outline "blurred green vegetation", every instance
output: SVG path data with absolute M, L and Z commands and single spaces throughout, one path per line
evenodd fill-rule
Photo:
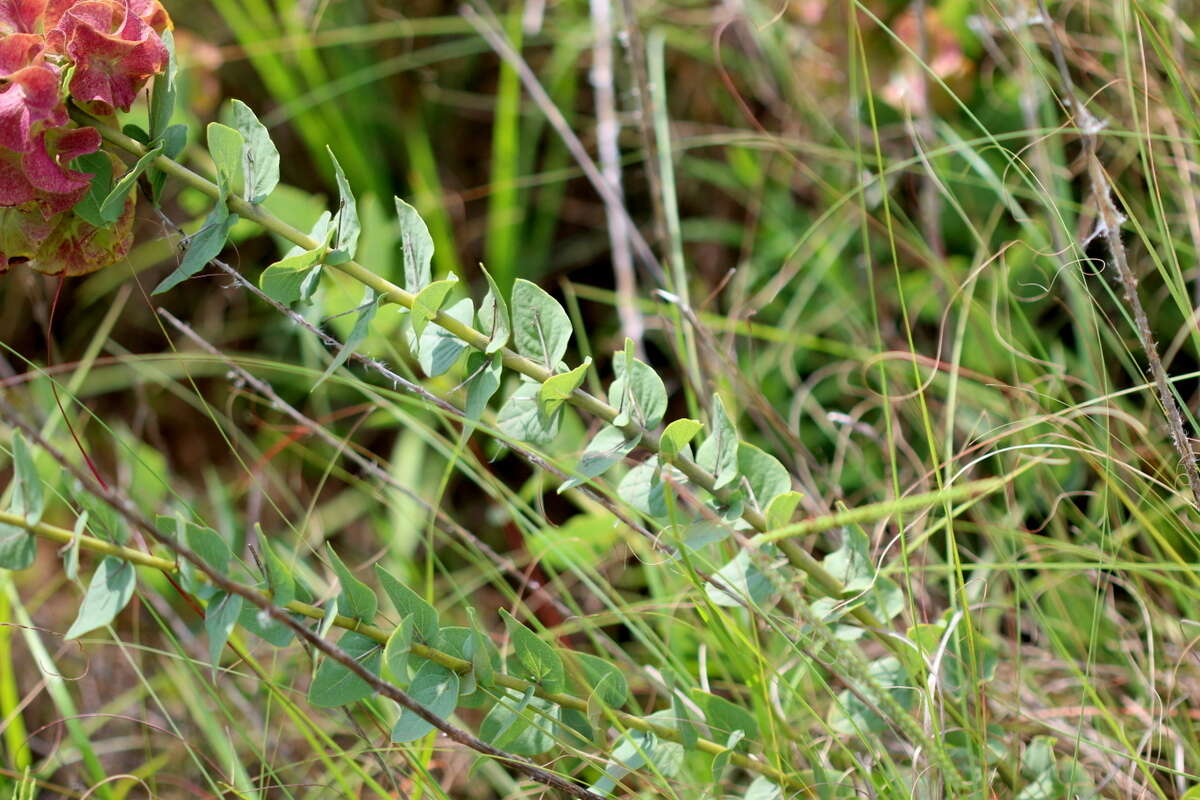
M 481 261 L 504 287 L 529 278 L 564 300 L 577 329 L 569 364 L 596 357 L 590 383 L 607 384 L 626 333 L 617 310 L 626 301 L 646 330 L 641 346 L 672 396 L 667 419 L 708 414 L 715 393 L 734 411 L 742 435 L 786 464 L 808 517 L 1013 471 L 1029 457 L 1049 458 L 994 496 L 803 539 L 818 559 L 863 540 L 873 564 L 904 594 L 898 634 L 928 661 L 954 661 L 953 690 L 912 686 L 923 725 L 990 797 L 1195 797 L 1200 778 L 1200 673 L 1193 650 L 1200 610 L 1200 538 L 1184 460 L 1172 442 L 1089 184 L 1075 101 L 1101 121 L 1098 155 L 1124 220 L 1120 234 L 1189 435 L 1200 398 L 1197 32 L 1194 0 L 1122 0 L 1108 4 L 894 0 L 742 2 L 529 0 L 476 6 L 506 35 L 593 160 L 604 121 L 592 75 L 596 5 L 612 14 L 615 114 L 624 206 L 657 260 L 636 263 L 636 296 L 618 294 L 608 208 L 539 104 L 455 3 L 342 0 L 171 1 L 189 125 L 195 133 L 232 97 L 254 107 L 282 150 L 284 183 L 266 207 L 305 230 L 336 195 L 327 147 L 335 152 L 358 196 L 364 232 L 358 260 L 389 280 L 403 273 L 392 195 L 418 208 L 435 240 L 434 277 L 454 274 L 482 288 Z M 176 258 L 164 222 L 145 212 L 129 262 L 65 285 L 46 341 L 55 281 L 15 271 L 0 284 L 0 388 L 75 454 L 46 377 L 57 380 L 73 430 L 101 470 L 148 512 L 185 509 L 226 533 L 242 558 L 255 525 L 300 561 L 312 586 L 331 585 L 319 558 L 328 540 L 354 569 L 376 562 L 405 579 L 459 626 L 473 606 L 502 643 L 498 609 L 521 609 L 557 642 L 617 662 L 646 714 L 670 705 L 663 677 L 729 698 L 757 721 L 756 754 L 828 797 L 949 795 L 896 729 L 846 729 L 837 704 L 845 666 L 783 604 L 764 619 L 717 607 L 614 506 L 616 480 L 559 496 L 555 475 L 407 393 L 353 367 L 312 390 L 331 354 L 312 336 L 214 271 L 159 299 L 147 294 Z M 312 663 L 300 646 L 272 651 L 236 632 L 241 651 L 216 672 L 203 664 L 202 624 L 156 574 L 112 632 L 75 647 L 60 642 L 82 594 L 46 548 L 31 572 L 0 577 L 2 777 L 33 768 L 45 796 L 112 796 L 518 798 L 537 790 L 442 739 L 399 748 L 387 742 L 389 708 L 370 702 L 345 713 L 304 704 Z M 643 769 L 617 797 L 756 797 L 749 771 L 710 779 L 710 757 L 690 751 L 674 775 Z M 236 378 L 230 364 L 249 371 L 354 450 L 375 459 L 406 492 L 382 485 Z M 421 380 L 400 334 L 400 314 L 383 307 L 361 350 L 453 400 L 463 375 Z M 350 278 L 329 276 L 305 318 L 345 340 L 364 292 Z M 252 279 L 286 247 L 244 222 L 224 258 Z M 562 432 L 540 456 L 569 468 L 595 424 L 570 411 Z M 226 355 L 198 355 L 153 313 L 160 302 Z M 175 187 L 165 210 L 189 231 L 204 217 L 203 199 Z M 555 768 L 595 781 L 604 762 L 567 749 Z M 737 552 L 728 541 L 705 551 L 714 569 Z M 860 651 L 887 678 L 884 651 L 869 642 Z M 211 165 L 198 145 L 183 160 L 203 171 Z M 1074 85 L 1060 78 L 1055 42 Z M 797 582 L 787 601 L 807 603 Z

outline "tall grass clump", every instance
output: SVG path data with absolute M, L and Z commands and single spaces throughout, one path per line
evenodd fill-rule
M 15 797 L 462 798 L 1200 798 L 1200 531 L 1196 409 L 1200 402 L 1200 242 L 1197 11 L 1188 1 L 879 0 L 713 3 L 601 0 L 387 4 L 246 0 L 14 0 L 0 8 L 0 467 L 0 790 Z

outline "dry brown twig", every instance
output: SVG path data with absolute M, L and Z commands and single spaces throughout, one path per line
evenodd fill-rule
M 1053 20 L 1044 0 L 1038 0 L 1041 22 L 1047 32 L 1051 49 L 1064 91 L 1062 101 L 1075 116 L 1084 151 L 1090 190 L 1098 209 L 1097 234 L 1103 236 L 1109 248 L 1125 298 L 1133 315 L 1135 333 L 1146 356 L 1159 399 L 1168 423 L 1171 442 L 1181 462 L 1196 505 L 1200 507 L 1200 467 L 1191 446 L 1180 409 L 1171 388 L 1170 380 L 1158 351 L 1146 311 L 1138 293 L 1138 281 L 1131 268 L 1121 234 L 1124 215 L 1118 210 L 1112 196 L 1113 187 L 1098 156 L 1099 136 L 1104 124 L 1079 100 Z

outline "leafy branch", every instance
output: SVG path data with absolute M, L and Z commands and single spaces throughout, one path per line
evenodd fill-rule
M 20 529 L 39 538 L 62 545 L 65 552 L 82 551 L 182 577 L 179 561 L 165 558 L 82 533 L 79 527 L 70 529 L 39 521 L 31 522 L 23 512 L 0 512 L 0 525 Z M 277 621 L 284 622 L 290 619 L 285 612 L 323 622 L 374 642 L 380 648 L 387 647 L 397 634 L 355 616 L 337 613 L 331 616 L 328 609 L 294 599 L 276 604 L 272 591 L 239 583 L 222 576 L 217 580 L 207 571 L 202 571 L 201 580 L 215 584 L 223 591 L 249 600 Z M 494 686 L 523 695 L 529 693 L 559 707 L 586 714 L 595 713 L 594 701 L 562 691 L 550 691 L 537 683 L 497 671 L 490 678 Z M 705 738 L 697 737 L 692 746 L 699 751 L 724 758 L 743 769 L 765 776 L 778 783 L 808 793 L 808 784 L 757 759 Z M 418 641 L 410 641 L 406 647 L 409 654 L 464 676 L 471 676 L 479 667 L 474 661 Z M 681 742 L 682 736 L 676 728 L 613 708 L 605 708 L 604 712 L 623 728 L 647 733 L 674 742 Z M 158 539 L 192 565 L 209 564 L 203 557 L 198 563 L 172 539 Z M 162 537 L 157 528 L 134 514 L 130 521 L 157 537 Z M 422 606 L 419 613 L 436 620 L 436 611 Z M 407 603 L 421 603 L 410 593 L 404 593 Z M 112 506 L 123 516 L 126 510 L 122 503 Z M 217 602 L 210 598 L 208 609 L 210 615 Z M 295 630 L 310 633 L 308 629 L 288 624 Z M 579 658 L 580 654 L 567 655 L 567 661 Z M 366 676 L 352 670 L 365 681 Z M 89 612 L 81 609 L 81 617 Z M 527 649 L 532 643 L 525 639 Z M 404 629 L 403 622 L 396 630 Z
M 188 536 L 186 543 L 163 532 L 120 493 L 91 479 L 27 424 L 7 402 L 0 397 L 0 414 L 8 424 L 35 443 L 86 488 L 89 496 L 96 497 L 123 520 L 172 552 L 179 560 L 175 564 L 187 590 L 199 590 L 205 584 L 228 597 L 234 596 L 255 606 L 274 623 L 300 637 L 375 693 L 400 705 L 406 712 L 423 721 L 429 730 L 437 729 L 455 742 L 502 761 L 530 779 L 581 800 L 598 800 L 602 796 L 511 752 L 499 748 L 455 726 L 427 708 L 425 703 L 367 668 L 356 656 L 305 627 L 259 590 L 228 578 L 222 567 L 213 566 L 213 540 L 199 528 L 199 535 Z M 108 623 L 132 597 L 132 578 L 122 578 L 119 584 L 112 577 L 114 570 L 96 573 L 73 632 L 82 618 L 88 620 L 88 630 Z M 27 508 L 21 507 L 12 517 L 12 527 L 35 533 L 40 529 Z M 100 568 L 115 563 L 128 566 L 131 576 L 133 563 L 120 558 L 125 549 L 109 553 Z M 23 467 L 18 494 L 28 494 L 36 476 Z M 212 638 L 212 599 L 225 600 L 212 592 L 205 626 Z M 83 536 L 69 531 L 82 548 Z M 329 613 L 316 609 L 324 621 L 329 621 Z M 346 635 L 364 637 L 359 630 L 351 630 Z M 54 536 L 60 539 L 65 529 L 54 530 Z M 363 621 L 347 617 L 351 624 Z
M 501 365 L 540 387 L 575 371 L 556 372 L 553 368 L 566 347 L 557 329 L 547 342 L 546 300 L 561 314 L 558 304 L 527 282 L 518 282 L 513 304 L 519 289 L 536 298 L 539 308 L 528 331 L 529 349 L 542 357 L 534 358 L 505 346 L 497 347 L 495 337 L 479 330 L 439 306 L 419 303 L 422 293 L 436 287 L 443 300 L 448 296 L 439 283 L 428 283 L 428 261 L 433 245 L 420 243 L 415 236 L 405 238 L 406 273 L 417 292 L 407 290 L 387 280 L 346 255 L 345 250 L 331 251 L 329 238 L 336 232 L 331 218 L 312 235 L 283 222 L 261 206 L 229 191 L 223 179 L 216 183 L 172 159 L 159 154 L 152 164 L 167 175 L 227 206 L 230 212 L 292 242 L 299 251 L 273 266 L 295 273 L 295 299 L 301 299 L 300 284 L 311 283 L 321 264 L 337 269 L 373 291 L 381 301 L 403 306 L 483 355 L 496 355 Z M 714 461 L 724 472 L 715 474 L 690 456 L 689 441 L 699 429 L 686 438 L 674 438 L 680 419 L 659 434 L 627 409 L 598 398 L 577 385 L 562 393 L 561 400 L 607 423 L 620 434 L 618 446 L 607 445 L 609 467 L 627 452 L 620 444 L 630 442 L 654 454 L 659 463 L 675 468 L 683 478 L 711 494 L 715 501 L 761 534 L 772 530 L 766 503 L 739 503 L 737 459 L 739 447 L 735 432 L 723 441 L 710 438 L 720 451 Z M 792 564 L 804 572 L 823 595 L 837 599 L 845 593 L 845 586 L 802 547 L 784 539 L 778 544 Z M 77 122 L 98 128 L 105 141 L 140 158 L 147 154 L 148 146 L 74 109 Z M 857 606 L 849 611 L 860 624 L 877 636 L 885 624 L 865 606 Z M 534 391 L 519 398 L 533 408 L 528 414 L 540 419 Z M 784 523 L 796 504 L 783 502 L 787 515 L 778 515 Z M 397 201 L 404 229 L 404 216 L 411 208 Z M 897 647 L 889 636 L 878 637 L 890 647 Z M 502 302 L 494 292 L 490 294 L 495 308 Z M 214 253 L 193 267 L 196 272 Z M 760 450 L 763 459 L 775 460 Z M 339 257 L 326 259 L 334 251 Z

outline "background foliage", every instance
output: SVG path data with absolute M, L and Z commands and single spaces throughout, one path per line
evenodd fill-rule
M 180 162 L 253 200 L 255 185 L 225 161 L 218 119 L 241 129 L 251 108 L 278 147 L 281 182 L 262 207 L 424 298 L 427 312 L 404 313 L 332 267 L 303 287 L 303 250 L 248 219 L 211 218 L 212 199 L 183 181 L 165 182 L 161 216 L 143 202 L 136 246 L 119 265 L 64 283 L 16 268 L 0 284 L 3 399 L 75 465 L 86 455 L 116 492 L 221 573 L 267 590 L 364 663 L 483 741 L 618 797 L 1186 797 L 1200 780 L 1197 536 L 1191 441 L 1171 441 L 1172 413 L 1189 436 L 1196 430 L 1198 251 L 1194 2 L 921 2 L 639 3 L 567 0 L 459 7 L 450 4 L 208 0 L 169 4 L 180 71 L 175 119 L 191 132 Z M 272 620 L 148 544 L 31 438 L 5 434 L 9 520 L 56 528 L 63 552 L 41 541 L 27 570 L 0 573 L 0 782 L 25 796 L 519 797 L 551 791 L 524 774 L 437 733 Z M 428 316 L 490 293 L 513 311 L 511 347 L 563 374 L 541 388 L 460 349 Z M 712 494 L 652 458 L 564 400 L 580 385 L 740 492 Z M 229 245 L 188 264 L 179 236 L 228 222 Z M 213 254 L 279 299 L 312 298 L 287 316 L 207 260 Z M 620 174 L 622 197 L 600 193 L 572 150 L 574 137 L 604 175 Z M 153 554 L 135 563 L 75 547 L 81 536 Z M 87 598 L 95 576 L 130 604 L 115 617 Z M 528 75 L 498 55 L 498 39 L 515 47 Z M 183 263 L 196 276 L 151 295 Z M 754 513 L 775 533 L 749 544 Z M 431 265 L 422 267 L 419 216 L 428 230 Z M 375 357 L 390 377 L 338 354 Z M 490 406 L 469 394 L 494 377 Z M 3 546 L 31 546 L 9 523 Z M 304 322 L 350 345 L 330 348 Z

